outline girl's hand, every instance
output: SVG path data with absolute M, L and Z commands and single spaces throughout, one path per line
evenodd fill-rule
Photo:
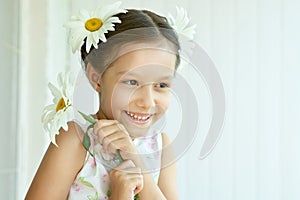
M 135 166 L 133 162 L 130 160 L 126 160 L 121 163 L 115 168 L 111 170 L 109 174 L 110 176 L 110 184 L 111 194 L 110 199 L 114 200 L 117 199 L 132 200 L 135 194 L 139 193 L 143 188 L 143 176 L 141 172 L 141 169 Z
M 137 151 L 135 147 L 129 134 L 123 125 L 116 120 L 98 120 L 95 125 L 94 128 L 94 132 L 98 137 L 100 143 L 107 152 L 114 153 L 119 149 L 122 157 L 125 160 L 129 159 L 133 159 L 137 155 Z

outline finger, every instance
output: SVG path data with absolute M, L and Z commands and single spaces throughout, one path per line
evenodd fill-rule
M 98 137 L 99 143 L 101 143 L 104 149 L 105 148 L 107 150 L 109 149 L 109 145 L 113 144 L 111 143 L 116 143 L 112 145 L 117 149 L 126 150 L 122 147 L 124 147 L 128 146 L 133 145 L 131 138 L 126 134 L 122 131 L 118 129 L 114 132 L 110 133 L 105 133 L 102 135 L 102 134 Z M 125 143 L 120 143 L 120 141 L 119 142 L 119 140 L 123 140 L 121 141 Z M 104 138 L 103 136 L 104 134 L 105 136 Z
M 108 144 L 106 151 L 107 149 L 107 151 L 112 153 L 116 153 L 117 150 L 120 150 L 121 157 L 125 160 L 130 159 L 128 160 L 132 160 L 132 158 L 138 154 L 138 152 L 134 145 L 130 139 L 131 138 L 126 137 L 122 137 Z
M 102 145 L 105 150 L 111 152 L 111 153 L 115 153 L 117 149 L 121 149 L 124 144 L 125 146 L 126 144 L 126 136 L 122 132 L 118 131 L 119 132 L 114 132 L 114 133 L 105 137 L 104 138 L 102 141 Z M 125 142 L 123 145 L 121 142 L 122 141 L 124 141 Z M 118 140 L 122 140 L 120 141 Z M 121 144 L 122 146 L 120 146 Z
M 140 192 L 143 188 L 143 175 L 139 174 L 140 175 L 135 175 L 134 178 L 133 176 L 131 180 L 132 180 L 133 187 L 132 188 L 134 195 Z
M 128 168 L 132 168 L 136 166 L 135 165 L 133 161 L 131 160 L 126 160 L 122 162 L 116 167 L 115 168 L 116 170 L 120 170 Z
M 94 132 L 94 134 L 98 136 L 98 139 L 101 145 L 103 143 L 103 139 L 109 135 L 110 135 L 120 130 L 118 126 L 116 124 L 112 124 L 109 126 L 99 128 L 101 127 L 95 127 Z
M 100 132 L 98 131 L 104 127 L 110 126 L 114 124 L 118 124 L 119 122 L 116 120 L 98 120 L 94 126 L 94 132 Z
M 108 126 L 116 123 L 120 123 L 116 120 L 112 120 L 102 119 L 100 120 L 98 120 L 98 125 L 103 126 Z
M 141 168 L 137 167 L 131 167 L 129 168 L 117 169 L 123 173 L 125 173 L 128 177 L 130 179 L 139 178 L 141 174 Z
M 98 136 L 98 141 L 99 139 L 100 144 L 102 144 L 105 137 L 110 136 L 108 135 L 116 134 L 116 132 L 119 132 L 129 137 L 129 135 L 124 126 L 119 123 L 116 121 L 117 122 L 108 126 L 100 127 L 102 128 L 97 127 L 94 129 L 94 133 Z
M 133 191 L 134 195 L 136 195 L 136 194 L 141 192 L 142 191 L 144 186 L 144 182 L 143 175 L 139 175 L 135 181 L 135 186 L 136 186 Z
M 117 125 L 119 128 L 121 130 L 128 135 L 129 135 L 128 131 L 127 130 L 123 124 L 119 123 Z

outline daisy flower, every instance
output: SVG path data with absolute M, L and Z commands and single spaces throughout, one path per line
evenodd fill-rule
M 86 150 L 93 156 L 93 155 L 90 151 L 91 142 L 90 138 L 88 134 L 88 130 L 93 127 L 96 122 L 96 120 L 92 117 L 81 112 L 74 107 L 72 103 L 75 85 L 76 83 L 76 77 L 74 72 L 69 71 L 65 73 L 59 73 L 57 78 L 58 88 L 51 83 L 47 84 L 53 96 L 53 103 L 45 107 L 41 117 L 44 129 L 49 135 L 50 139 L 53 144 L 57 146 L 55 138 L 59 133 L 59 131 L 62 127 L 65 131 L 68 131 L 68 122 L 76 120 L 81 123 L 85 123 L 84 119 L 90 123 L 84 135 L 82 143 Z
M 90 13 L 86 10 L 81 10 L 78 16 L 71 17 L 71 20 L 64 25 L 66 28 L 70 29 L 69 42 L 72 48 L 74 54 L 76 50 L 80 50 L 80 49 L 86 37 L 86 52 L 89 53 L 92 45 L 97 49 L 99 41 L 106 42 L 107 40 L 104 33 L 108 33 L 108 31 L 115 31 L 115 23 L 121 23 L 121 20 L 117 17 L 113 15 L 120 13 L 126 13 L 127 11 L 123 9 L 119 8 L 122 2 L 116 2 L 114 4 L 98 8 Z
M 190 20 L 187 15 L 187 13 L 185 9 L 176 7 L 177 13 L 177 15 L 175 19 L 170 13 L 168 16 L 168 20 L 172 28 L 179 34 L 181 34 L 185 36 L 189 39 L 192 40 L 194 37 L 195 32 L 196 24 L 189 26 Z
M 72 100 L 75 83 L 75 75 L 70 72 L 68 73 L 60 73 L 57 78 L 58 88 L 51 83 L 47 84 L 53 96 L 53 103 L 45 107 L 43 111 L 42 118 L 41 116 L 44 129 L 48 134 L 53 144 L 57 145 L 55 140 L 55 136 L 59 134 L 60 127 L 67 131 L 68 129 L 67 122 L 74 120 L 75 116 L 75 110 L 72 104 Z

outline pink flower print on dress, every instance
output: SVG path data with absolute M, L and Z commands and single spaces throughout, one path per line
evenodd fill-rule
M 105 183 L 107 182 L 109 178 L 108 174 L 103 174 L 101 177 L 102 182 Z
M 146 141 L 147 146 L 151 149 L 155 149 L 156 145 L 156 140 L 154 136 L 152 137 Z
M 83 188 L 83 186 L 81 184 L 75 183 L 74 186 L 76 192 L 80 192 Z
M 93 170 L 96 166 L 96 161 L 94 157 L 91 157 L 88 161 L 89 165 L 90 163 L 91 168 L 93 168 Z

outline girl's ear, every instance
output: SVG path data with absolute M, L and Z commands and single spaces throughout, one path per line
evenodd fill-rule
M 88 63 L 86 69 L 86 74 L 89 81 L 93 88 L 99 93 L 101 92 L 100 77 L 99 73 L 98 73 L 90 63 Z

